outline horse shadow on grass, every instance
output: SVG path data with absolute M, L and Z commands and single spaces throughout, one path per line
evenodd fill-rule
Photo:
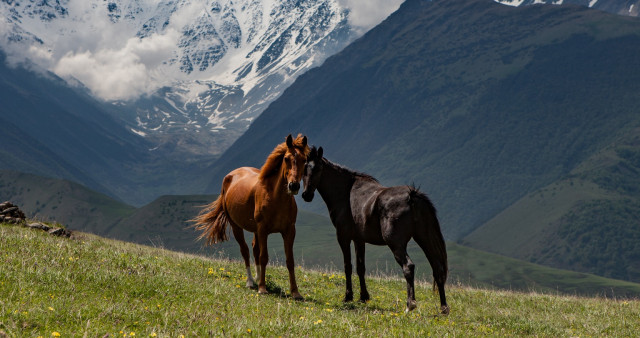
M 397 313 L 398 309 L 396 305 L 385 306 L 381 306 L 377 304 L 373 304 L 369 301 L 365 303 L 358 301 L 346 302 L 342 302 L 338 304 L 333 303 L 327 304 L 327 299 L 317 299 L 312 296 L 306 296 L 299 302 L 307 304 L 311 303 L 317 306 L 335 310 L 336 311 L 364 311 L 374 313 Z M 266 283 L 266 287 L 268 292 L 267 296 L 276 297 L 284 299 L 291 299 L 291 295 L 288 294 L 286 290 L 282 288 L 274 282 L 268 280 Z
M 371 301 L 363 302 L 355 300 L 348 302 L 335 302 L 335 299 L 324 298 L 317 298 L 311 295 L 306 295 L 303 300 L 297 301 L 302 304 L 312 304 L 315 306 L 336 311 L 356 311 L 379 314 L 384 314 L 404 312 L 404 302 L 394 302 L 387 304 L 375 304 Z M 283 299 L 293 299 L 289 293 L 288 295 L 288 290 L 281 288 L 272 278 L 268 278 L 266 282 L 266 288 L 268 292 L 266 296 L 275 297 Z M 436 313 L 427 316 L 435 318 L 443 316 L 436 307 Z M 257 286 L 251 289 L 257 290 Z

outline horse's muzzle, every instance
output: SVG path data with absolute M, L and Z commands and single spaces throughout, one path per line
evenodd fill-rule
M 288 184 L 288 188 L 289 192 L 293 195 L 297 195 L 299 191 L 300 187 L 300 186 L 299 182 L 289 182 Z
M 311 191 L 311 192 L 305 190 L 302 194 L 302 197 L 305 202 L 311 202 L 313 200 L 314 196 L 314 192 Z

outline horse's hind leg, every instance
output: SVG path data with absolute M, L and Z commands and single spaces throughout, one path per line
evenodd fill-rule
M 445 243 L 441 235 L 433 231 L 430 235 L 427 228 L 418 226 L 418 231 L 415 232 L 414 240 L 421 248 L 426 256 L 431 266 L 433 273 L 434 282 L 437 287 L 441 305 L 440 310 L 442 314 L 449 314 L 450 310 L 446 300 L 445 285 L 448 273 L 448 264 Z M 435 223 L 427 224 L 435 229 L 434 224 L 437 226 L 437 220 L 434 216 L 434 222 Z
M 235 238 L 239 245 L 242 256 L 244 260 L 247 273 L 246 287 L 252 288 L 255 287 L 255 282 L 251 274 L 250 261 L 250 256 L 248 247 L 245 241 L 243 229 L 237 226 L 232 225 L 232 230 Z
M 414 264 L 408 255 L 406 250 L 407 244 L 393 244 L 392 242 L 389 246 L 393 253 L 395 258 L 398 263 L 402 268 L 404 276 L 406 280 L 407 286 L 407 306 L 405 311 L 408 312 L 416 308 L 417 304 L 415 299 L 414 282 L 414 272 L 415 266 Z

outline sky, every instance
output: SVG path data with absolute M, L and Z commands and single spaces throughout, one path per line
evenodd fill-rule
M 7 17 L 11 16 L 7 2 L 0 2 L 0 46 L 8 55 L 8 60 L 17 63 L 28 59 L 35 64 L 73 82 L 78 81 L 87 86 L 96 97 L 109 101 L 133 99 L 180 80 L 198 80 L 187 76 L 166 66 L 166 61 L 171 59 L 181 36 L 180 31 L 210 2 L 206 0 L 192 0 L 190 5 L 175 13 L 171 18 L 169 27 L 160 34 L 155 34 L 142 40 L 134 36 L 140 25 L 133 26 L 122 19 L 116 24 L 111 23 L 104 12 L 102 1 L 90 0 L 70 0 L 67 4 L 69 18 L 73 18 L 73 24 L 68 24 L 70 19 L 60 20 L 64 25 L 54 23 L 43 26 L 38 19 L 39 27 L 34 29 L 33 33 L 44 40 L 45 44 L 30 43 L 26 49 L 24 45 L 6 42 L 12 26 L 7 23 Z M 334 0 L 350 10 L 349 23 L 356 28 L 357 33 L 362 34 L 376 25 L 397 9 L 403 0 Z M 137 3 L 144 8 L 155 8 L 157 1 L 144 0 Z M 28 18 L 24 18 L 22 25 L 29 30 L 33 29 Z M 269 4 L 275 0 L 262 0 Z

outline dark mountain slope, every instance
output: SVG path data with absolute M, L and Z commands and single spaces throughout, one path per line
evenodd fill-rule
M 524 195 L 565 175 L 590 154 L 608 144 L 628 127 L 640 124 L 640 102 L 636 98 L 640 83 L 640 20 L 617 16 L 577 6 L 532 6 L 513 8 L 485 0 L 421 1 L 409 0 L 384 22 L 318 68 L 302 76 L 254 122 L 250 129 L 216 162 L 209 191 L 217 192 L 222 178 L 229 170 L 242 165 L 260 165 L 266 153 L 290 132 L 302 132 L 308 135 L 311 143 L 325 147 L 325 155 L 330 159 L 372 174 L 386 184 L 417 184 L 430 194 L 439 209 L 446 235 L 450 239 L 460 238 Z
M 6 65 L 4 55 L 0 53 L 0 116 L 12 126 L 14 135 L 4 134 L 5 144 L 14 143 L 11 152 L 31 153 L 36 146 L 39 152 L 56 155 L 40 158 L 29 156 L 29 163 L 15 169 L 17 162 L 1 164 L 1 168 L 23 170 L 72 179 L 87 184 L 93 188 L 113 195 L 116 189 L 103 187 L 114 181 L 113 177 L 122 172 L 122 164 L 134 162 L 145 155 L 145 141 L 136 135 L 127 131 L 99 108 L 99 104 L 88 96 L 67 86 L 64 81 L 49 73 L 37 73 L 21 67 L 10 67 Z M 61 176 L 59 171 L 51 167 L 47 159 L 54 156 L 76 169 L 67 169 L 67 175 Z M 103 185 L 97 185 L 91 181 L 101 181 Z M 21 138 L 35 141 L 21 141 Z M 5 152 L 10 150 L 3 147 Z M 91 180 L 86 180 L 87 175 Z
M 550 266 L 597 274 L 602 276 L 638 282 L 640 277 L 640 130 L 636 128 L 581 163 L 569 176 L 524 197 L 463 239 L 463 244 L 481 249 Z
M 0 111 L 1 130 L 7 130 L 0 136 L 0 153 L 5 155 L 0 163 L 0 169 L 9 169 L 68 179 L 83 183 L 94 189 L 134 204 L 142 204 L 168 191 L 185 193 L 194 189 L 198 184 L 200 164 L 168 159 L 149 150 L 152 146 L 143 138 L 129 131 L 106 112 L 103 103 L 95 100 L 81 90 L 69 87 L 64 81 L 51 73 L 31 71 L 22 67 L 10 67 L 6 65 L 4 55 L 0 52 Z
M 53 176 L 77 181 L 87 186 L 99 191 L 107 192 L 109 191 L 94 180 L 66 162 L 59 156 L 50 151 L 45 145 L 32 138 L 11 123 L 4 120 L 0 115 L 0 148 L 1 168 L 11 170 L 19 170 L 33 173 L 45 176 Z

